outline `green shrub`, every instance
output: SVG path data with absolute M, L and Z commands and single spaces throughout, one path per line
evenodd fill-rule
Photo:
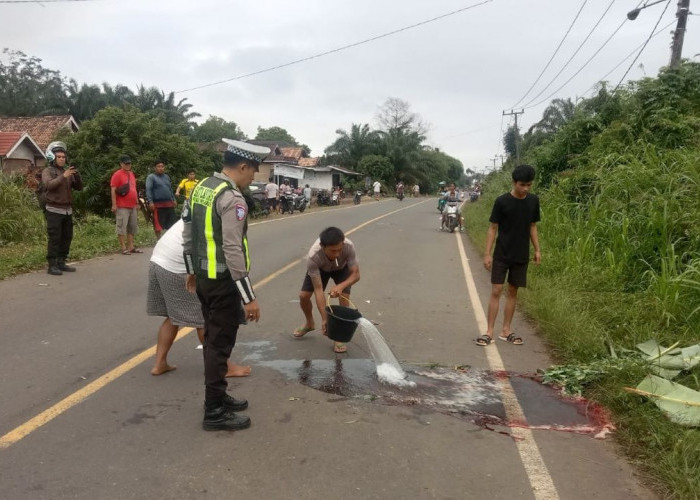
M 11 176 L 0 174 L 0 246 L 15 242 L 36 242 L 41 240 L 45 233 L 45 223 L 34 193 L 23 186 L 24 180 L 22 176 L 15 175 Z

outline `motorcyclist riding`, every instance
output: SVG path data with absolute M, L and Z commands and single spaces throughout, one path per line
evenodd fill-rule
M 455 185 L 453 182 L 448 185 L 448 189 L 444 196 L 445 204 L 450 203 L 460 203 L 459 195 L 457 194 Z M 443 230 L 447 222 L 447 211 L 443 209 L 441 220 L 441 230 Z M 461 213 L 458 217 L 460 232 L 462 231 L 462 218 Z

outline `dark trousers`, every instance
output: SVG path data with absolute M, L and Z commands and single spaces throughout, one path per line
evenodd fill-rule
M 235 343 L 241 315 L 243 309 L 239 292 L 230 277 L 223 279 L 213 280 L 197 276 L 197 294 L 200 300 L 205 324 L 203 350 L 205 374 L 205 402 L 212 403 L 221 401 L 226 394 L 227 382 L 225 377 L 227 370 L 227 363 Z
M 59 214 L 47 211 L 44 211 L 46 222 L 48 238 L 47 253 L 47 261 L 58 260 L 64 261 L 67 259 L 73 237 L 73 226 L 72 215 L 67 215 Z

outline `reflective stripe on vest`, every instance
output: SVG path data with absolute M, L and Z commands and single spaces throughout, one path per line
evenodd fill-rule
M 206 207 L 205 224 L 205 229 L 204 233 L 207 251 L 207 277 L 213 280 L 217 278 L 216 245 L 214 238 L 214 231 L 212 219 L 212 213 L 216 197 L 220 191 L 231 186 L 223 180 L 216 188 L 212 189 L 203 185 L 200 183 L 195 189 L 192 194 L 192 204 L 198 204 Z

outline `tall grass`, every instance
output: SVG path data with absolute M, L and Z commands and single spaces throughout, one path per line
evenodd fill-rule
M 700 342 L 700 167 L 700 154 L 693 151 L 658 152 L 653 146 L 645 146 L 599 158 L 559 177 L 556 183 L 545 190 L 533 190 L 541 197 L 542 219 L 538 226 L 543 258 L 542 265 L 529 267 L 528 288 L 518 296 L 524 311 L 536 321 L 542 334 L 553 349 L 556 362 L 584 365 L 609 356 L 607 343 L 629 349 L 653 337 L 666 346 L 678 341 L 684 346 Z M 637 385 L 643 373 L 615 373 L 592 386 L 588 394 L 613 410 L 619 427 L 618 438 L 630 454 L 669 498 L 698 498 L 700 494 L 700 431 L 684 429 L 672 423 L 650 402 L 624 392 L 623 387 Z M 482 251 L 493 199 L 507 190 L 510 173 L 504 172 L 490 178 L 480 202 L 466 205 L 465 218 L 469 235 Z M 700 391 L 700 370 L 696 369 L 676 381 Z
M 17 242 L 38 242 L 45 233 L 45 225 L 43 216 L 40 211 L 34 193 L 28 189 L 24 187 L 24 177 L 17 175 L 11 176 L 0 174 L 0 246 Z

